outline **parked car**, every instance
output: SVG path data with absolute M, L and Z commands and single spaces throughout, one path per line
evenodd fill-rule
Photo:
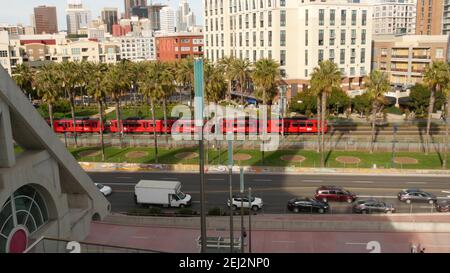
M 373 213 L 393 213 L 397 210 L 393 207 L 394 206 L 381 201 L 375 200 L 359 200 L 361 201 L 357 201 L 353 207 L 353 212 L 356 213 L 368 214 Z
M 437 202 L 437 198 L 434 194 L 428 193 L 418 189 L 405 189 L 407 190 L 403 190 L 398 193 L 398 199 L 403 202 L 405 202 L 409 204 L 413 202 L 426 202 L 430 204 L 434 204 Z
M 315 199 L 320 200 L 324 202 L 334 201 L 339 202 L 344 202 L 353 203 L 357 198 L 356 194 L 353 193 L 340 187 L 332 186 L 324 186 L 317 189 L 315 195 Z
M 299 197 L 301 198 L 295 198 L 288 201 L 287 207 L 289 211 L 292 211 L 296 213 L 302 212 L 316 212 L 321 214 L 325 213 L 329 210 L 330 206 L 326 203 L 312 198 Z
M 437 202 L 436 205 L 436 210 L 439 212 L 450 212 L 450 200 L 445 200 L 443 201 Z
M 244 196 L 234 195 L 232 199 L 232 203 L 230 204 L 230 200 L 228 198 L 227 202 L 227 206 L 230 207 L 230 206 L 231 205 L 234 210 L 235 210 L 242 207 L 245 208 L 249 208 L 255 211 L 262 209 L 263 205 L 264 205 L 262 199 L 257 197 L 252 197 L 251 201 L 249 203 L 249 199 L 248 196 Z
M 103 185 L 99 183 L 95 183 L 96 186 L 99 190 L 104 196 L 108 196 L 112 194 L 112 188 L 108 186 Z

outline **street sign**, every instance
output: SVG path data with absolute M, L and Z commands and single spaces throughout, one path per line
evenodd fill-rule
M 204 68 L 203 64 L 204 62 L 202 58 L 199 58 L 194 60 L 194 64 L 195 86 L 195 96 L 194 103 L 195 121 L 195 125 L 198 126 L 203 126 L 204 98 Z

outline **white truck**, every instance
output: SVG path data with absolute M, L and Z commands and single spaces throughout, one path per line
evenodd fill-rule
M 181 183 L 177 181 L 165 181 L 145 180 L 141 180 L 135 187 L 135 203 L 142 205 L 161 205 L 167 207 L 177 207 L 182 208 L 191 205 L 191 196 L 182 192 L 181 189 Z

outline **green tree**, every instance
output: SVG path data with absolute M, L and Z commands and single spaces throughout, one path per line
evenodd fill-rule
M 55 104 L 58 100 L 60 96 L 60 90 L 58 85 L 57 72 L 54 65 L 50 64 L 45 66 L 38 72 L 35 75 L 34 83 L 38 93 L 38 96 L 41 97 L 42 101 L 48 105 L 48 110 L 50 122 L 52 129 L 54 126 L 54 114 L 53 108 Z
M 229 104 L 231 102 L 232 94 L 231 96 L 233 85 L 233 81 L 235 80 L 236 76 L 234 72 L 233 66 L 234 62 L 235 64 L 236 58 L 232 57 L 225 57 L 220 60 L 219 63 L 220 66 L 225 75 L 226 80 L 228 88 L 227 89 L 227 100 Z
M 340 88 L 333 88 L 333 89 L 329 98 L 327 108 L 333 110 L 333 111 L 335 115 L 339 115 L 340 113 L 344 113 L 344 112 L 351 104 L 351 100 L 350 98 L 345 91 Z
M 205 89 L 206 97 L 207 101 L 218 103 L 224 99 L 226 94 L 226 89 L 227 89 L 223 70 L 220 66 L 206 62 L 205 63 L 204 67 Z
M 445 87 L 449 72 L 449 68 L 447 63 L 440 61 L 436 61 L 426 68 L 424 75 L 424 83 L 429 87 L 431 91 L 429 103 L 428 115 L 426 135 L 426 154 L 429 154 L 430 149 L 429 145 L 431 124 L 432 113 L 434 112 L 434 108 L 436 96 L 436 92 L 441 91 L 443 87 Z
M 371 148 L 370 153 L 372 154 L 374 150 L 375 136 L 375 129 L 376 117 L 382 107 L 385 103 L 385 95 L 391 88 L 389 79 L 387 74 L 379 71 L 375 70 L 365 79 L 367 91 L 369 95 L 369 99 L 372 106 L 372 119 L 371 121 L 372 125 L 372 129 Z
M 190 95 L 190 98 L 191 106 L 193 105 L 194 85 L 195 78 L 194 77 L 194 63 L 192 59 L 190 58 L 186 58 L 177 63 L 176 66 L 175 78 L 177 83 L 182 86 L 183 91 L 184 90 L 188 90 Z
M 273 100 L 277 93 L 278 84 L 281 79 L 281 75 L 279 65 L 277 62 L 271 59 L 261 59 L 255 63 L 254 68 L 252 75 L 252 80 L 257 89 L 257 94 L 262 100 L 264 105 L 271 105 Z
M 291 99 L 290 108 L 291 112 L 297 112 L 303 115 L 305 115 L 309 117 L 313 114 L 317 114 L 317 96 L 309 89 L 302 92 L 299 92 L 296 96 Z
M 362 95 L 355 96 L 352 100 L 352 106 L 354 110 L 354 111 L 358 112 L 361 116 L 364 115 L 369 115 L 370 109 L 371 111 L 371 106 L 369 94 L 367 92 Z
M 421 84 L 417 84 L 411 88 L 410 97 L 410 101 L 408 102 L 408 106 L 409 110 L 415 113 L 416 117 L 422 118 L 427 116 L 427 110 L 429 106 L 431 92 L 429 88 L 425 85 Z M 433 107 L 435 109 L 441 109 L 445 102 L 445 98 L 441 91 L 436 94 L 435 103 Z
M 103 131 L 104 125 L 104 107 L 108 93 L 106 82 L 107 69 L 108 69 L 107 65 L 103 64 L 98 64 L 90 63 L 86 68 L 89 76 L 87 79 L 87 87 L 88 94 L 92 96 L 96 102 L 98 106 L 99 115 L 100 123 L 100 137 L 102 156 L 102 161 L 105 161 L 105 152 Z
M 241 103 L 243 106 L 244 102 L 244 94 L 247 90 L 248 83 L 251 78 L 251 64 L 248 60 L 244 59 L 235 59 L 231 64 L 231 73 L 237 81 L 241 95 Z
M 321 95 L 321 113 L 320 117 L 321 129 L 321 166 L 325 168 L 325 158 L 324 154 L 325 146 L 324 130 L 323 129 L 325 126 L 325 121 L 327 117 L 327 99 L 330 94 L 334 88 L 340 88 L 342 80 L 342 75 L 336 64 L 328 60 L 320 63 L 319 62 L 319 66 L 315 68 L 311 76 L 311 88 L 318 91 Z
M 24 64 L 18 64 L 14 70 L 13 68 L 12 76 L 15 81 L 20 88 L 25 94 L 31 98 L 31 99 L 35 97 L 36 93 L 33 87 L 34 72 L 32 70 L 28 65 Z

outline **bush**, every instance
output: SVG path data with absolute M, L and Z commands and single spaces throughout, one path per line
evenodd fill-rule
M 129 210 L 127 214 L 129 215 L 142 216 L 151 216 L 158 215 L 162 214 L 162 209 L 157 207 L 151 207 L 149 208 L 137 208 Z
M 177 214 L 184 215 L 195 215 L 198 213 L 194 210 L 189 208 L 182 208 L 178 210 Z
M 392 106 L 390 107 L 385 109 L 385 112 L 390 114 L 401 115 L 403 114 L 402 110 L 394 106 Z

